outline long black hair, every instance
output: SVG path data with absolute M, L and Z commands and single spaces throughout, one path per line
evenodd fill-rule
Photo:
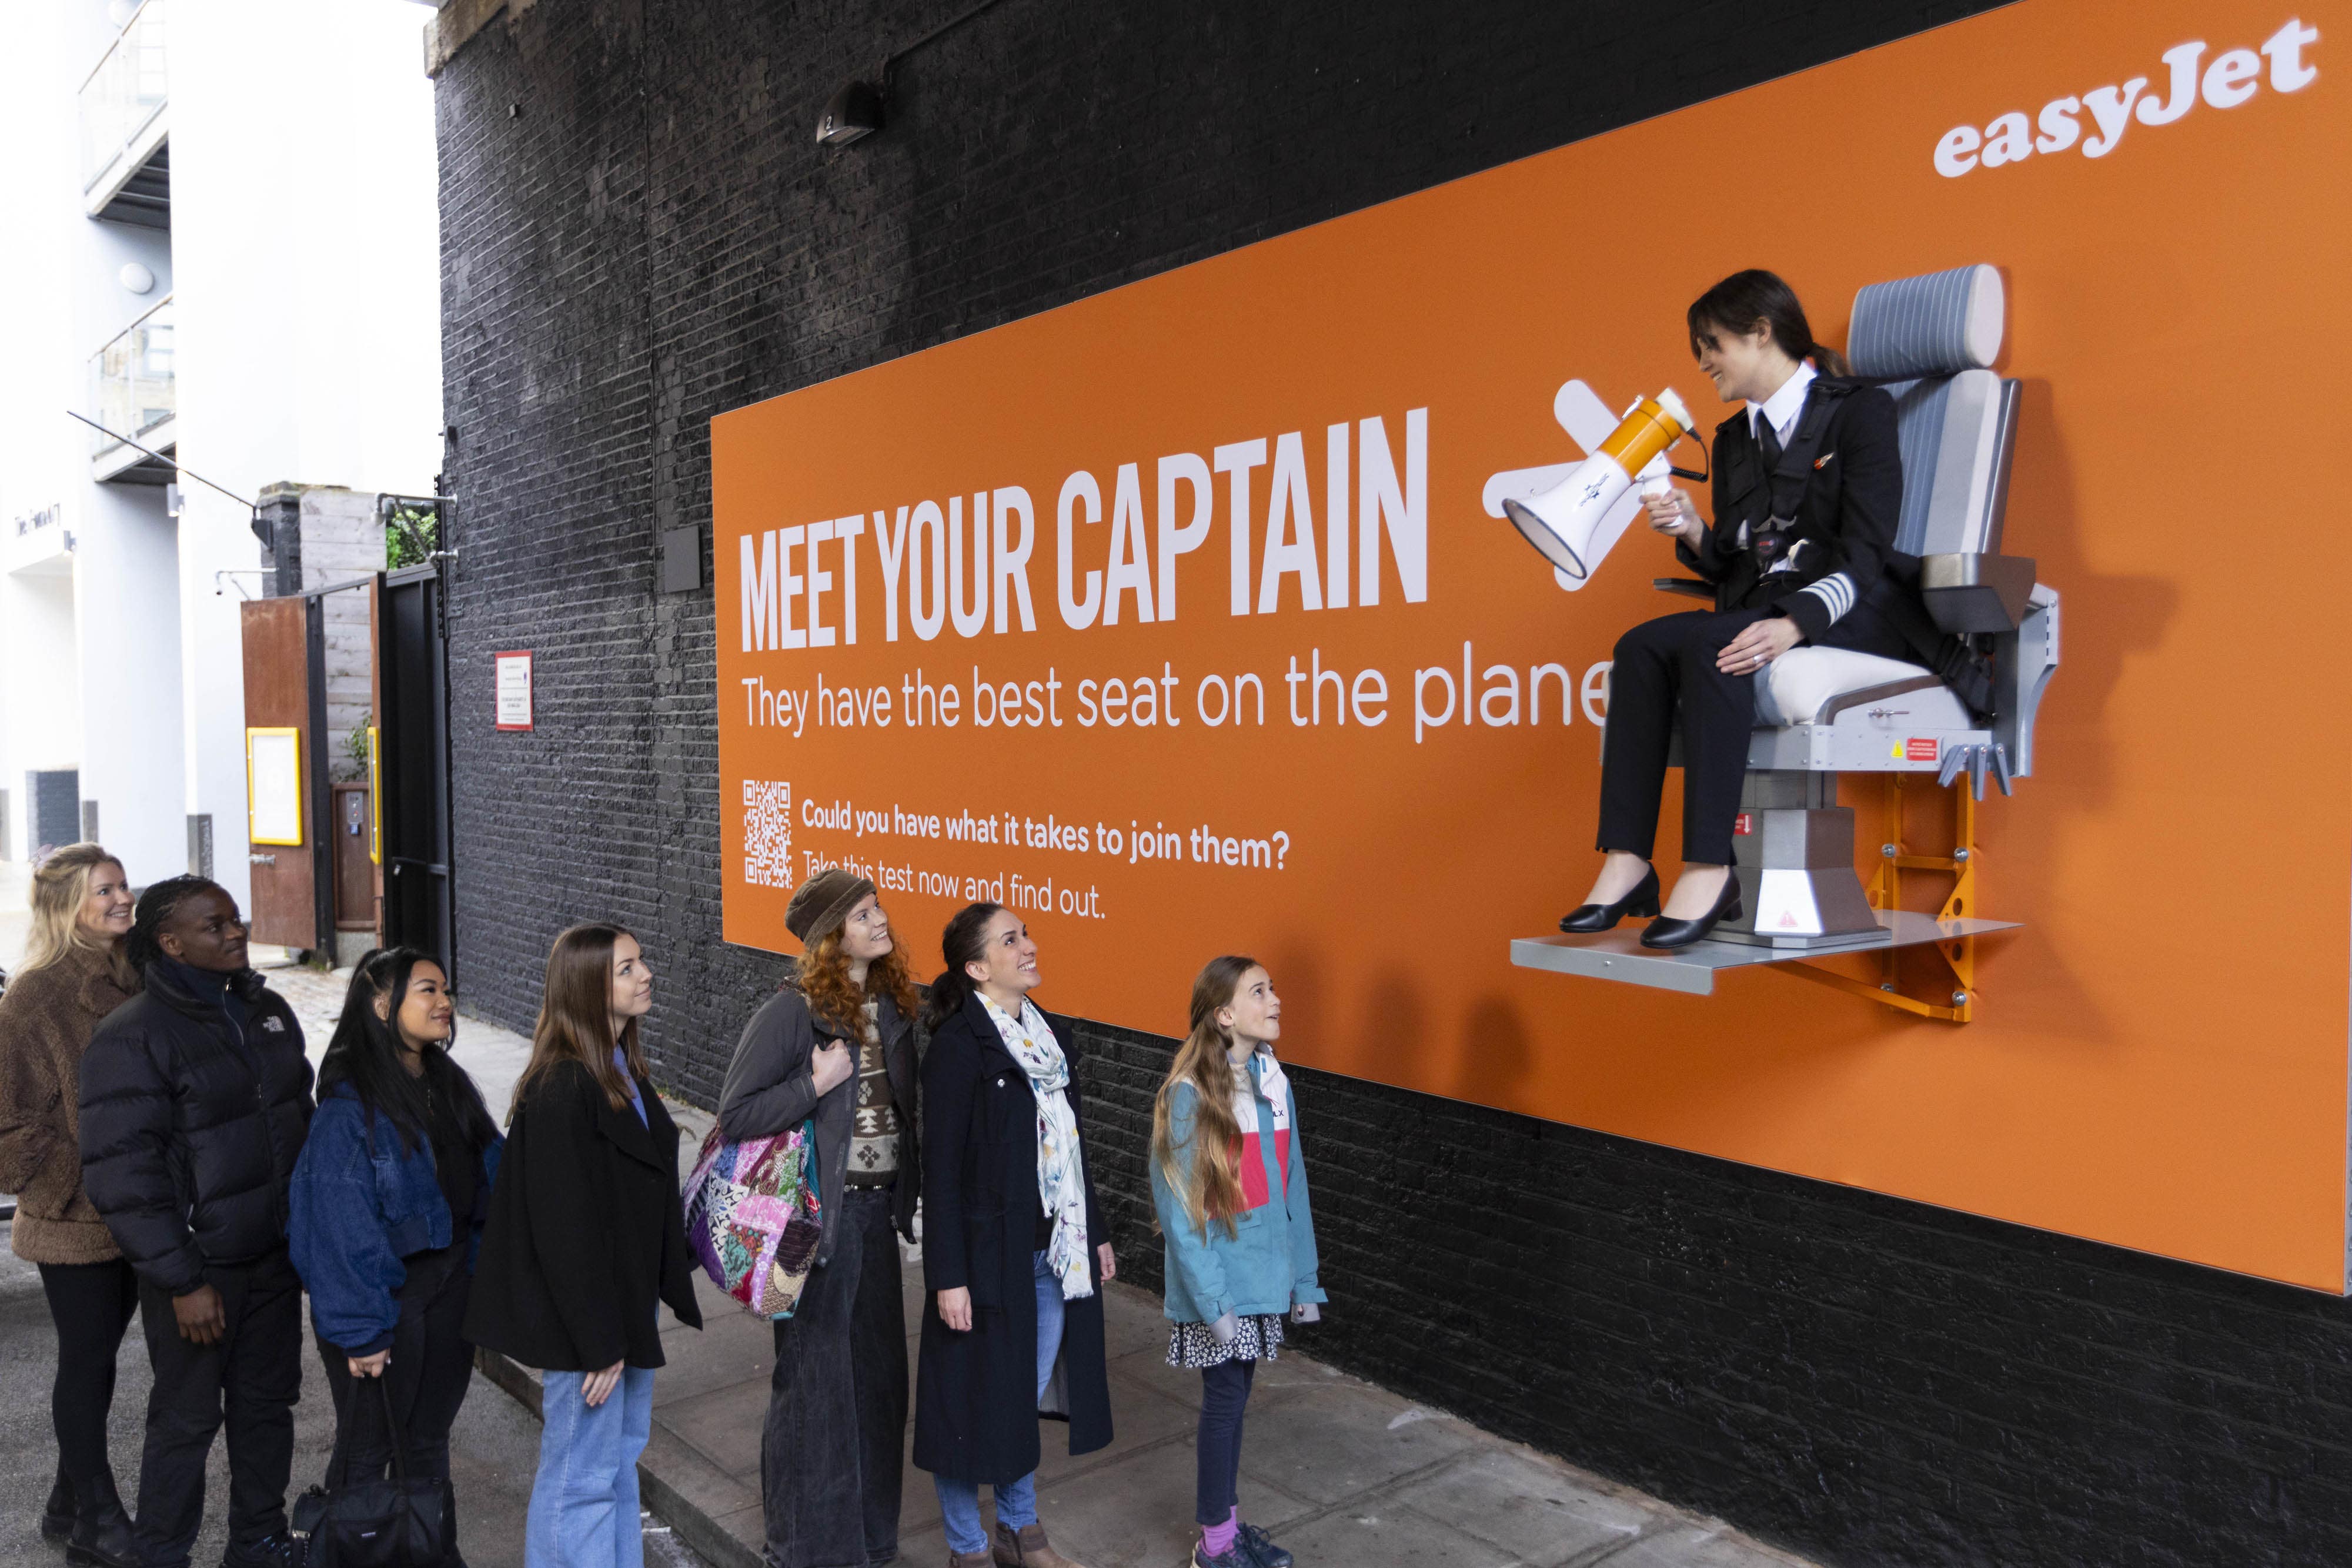
M 124 956 L 133 968 L 141 972 L 164 956 L 157 939 L 161 928 L 190 897 L 207 892 L 226 894 L 226 890 L 211 880 L 193 875 L 180 875 L 160 881 L 144 889 L 136 901 L 132 928 L 122 940 Z
M 405 946 L 371 951 L 356 965 L 341 1015 L 321 1061 L 318 1081 L 320 1100 L 335 1084 L 349 1083 L 364 1108 L 391 1121 L 405 1150 L 414 1151 L 425 1135 L 428 1092 L 454 1108 L 467 1145 L 479 1151 L 497 1137 L 497 1128 L 473 1080 L 448 1054 L 448 1041 L 425 1041 L 421 1054 L 423 1073 L 412 1077 L 403 1062 L 397 1019 L 416 965 L 438 962 L 417 949 Z M 384 999 L 390 1018 L 378 1017 L 376 1003 Z
M 968 905 L 950 919 L 941 935 L 941 948 L 946 969 L 929 987 L 922 1019 L 926 1031 L 934 1031 L 948 1019 L 960 1011 L 975 988 L 964 967 L 967 963 L 983 961 L 987 950 L 987 926 L 1003 906 L 995 903 L 979 902 Z
M 1718 329 L 1745 336 L 1760 322 L 1769 329 L 1774 343 L 1793 360 L 1814 359 L 1820 373 L 1839 378 L 1851 373 L 1843 355 L 1814 340 L 1804 310 L 1793 289 L 1776 274 L 1753 268 L 1735 273 L 1713 286 L 1688 307 L 1685 319 L 1695 357 Z

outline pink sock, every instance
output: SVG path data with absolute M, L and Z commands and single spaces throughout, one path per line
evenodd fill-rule
M 1230 1511 L 1227 1521 L 1221 1524 L 1202 1527 L 1204 1550 L 1207 1555 L 1213 1558 L 1232 1552 L 1238 1529 L 1238 1507 Z

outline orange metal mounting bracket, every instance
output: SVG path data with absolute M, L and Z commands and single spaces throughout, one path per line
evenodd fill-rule
M 1920 1016 L 1955 1023 L 1969 1022 L 1975 996 L 1976 937 L 1964 936 L 1914 948 L 1890 949 L 1878 956 L 1880 977 L 1875 984 L 1802 962 L 1774 966 L 1780 971 Z M 1952 846 L 1946 854 L 1915 853 L 1906 840 L 1905 794 L 1909 774 L 1887 773 L 1884 779 L 1884 832 L 1881 863 L 1866 892 L 1874 909 L 1901 909 L 1902 874 L 1906 871 L 1940 873 L 1952 877 L 1952 886 L 1936 918 L 1948 922 L 1975 915 L 1977 874 L 1980 860 L 1974 835 L 1977 802 L 1965 772 L 1954 784 Z M 1903 965 L 1905 953 L 1934 954 L 1940 963 Z

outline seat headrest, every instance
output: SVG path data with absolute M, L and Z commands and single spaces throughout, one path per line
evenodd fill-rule
M 1855 295 L 1846 357 L 1856 375 L 1877 379 L 1951 375 L 1968 369 L 1990 368 L 2001 346 L 2005 322 L 2005 291 L 2000 273 L 1991 265 L 1978 265 L 1867 286 Z

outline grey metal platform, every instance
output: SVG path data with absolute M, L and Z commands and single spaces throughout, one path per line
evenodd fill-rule
M 1712 994 L 1717 971 L 1820 956 L 1937 942 L 2018 928 L 2018 923 L 1979 919 L 1939 922 L 1925 913 L 1878 912 L 1879 933 L 1795 949 L 1708 939 L 1684 949 L 1662 952 L 1642 947 L 1639 937 L 1645 922 L 1631 920 L 1612 932 L 1590 936 L 1556 935 L 1512 940 L 1510 953 L 1513 965 L 1700 995 Z

